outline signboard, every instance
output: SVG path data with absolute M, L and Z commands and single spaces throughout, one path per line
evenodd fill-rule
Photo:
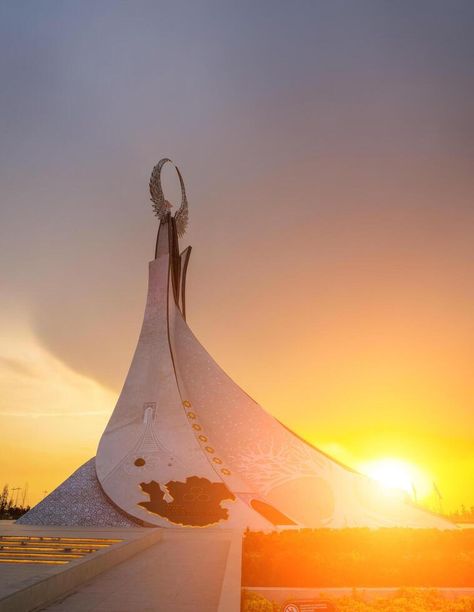
M 281 612 L 337 612 L 336 607 L 331 602 L 319 599 L 306 599 L 304 600 L 289 600 L 284 603 L 281 608 Z

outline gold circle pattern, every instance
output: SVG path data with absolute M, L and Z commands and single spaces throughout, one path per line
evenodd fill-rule
M 189 419 L 196 420 L 197 416 L 195 412 L 189 411 L 187 415 Z M 206 443 L 208 440 L 207 436 L 201 434 L 197 437 L 201 442 Z M 230 469 L 223 468 L 220 470 L 222 474 L 227 476 L 231 475 Z M 196 431 L 202 431 L 202 427 L 197 423 L 193 423 L 192 428 Z M 218 457 L 213 457 L 212 461 L 216 464 L 220 465 L 224 462 Z M 213 454 L 216 450 L 210 446 L 206 446 L 205 449 L 208 453 Z M 191 408 L 191 404 L 188 400 L 184 400 L 182 403 L 185 408 Z

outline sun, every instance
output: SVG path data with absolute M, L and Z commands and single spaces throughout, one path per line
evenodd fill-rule
M 425 496 L 429 491 L 431 484 L 429 477 L 418 467 L 404 460 L 396 458 L 382 458 L 366 462 L 360 465 L 360 471 L 372 478 L 382 485 L 385 489 L 400 491 L 407 494 L 415 501 L 419 498 Z

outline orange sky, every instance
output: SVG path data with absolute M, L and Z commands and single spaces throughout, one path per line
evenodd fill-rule
M 270 13 L 255 7 L 251 21 L 245 8 L 170 8 L 159 15 L 105 2 L 87 9 L 56 7 L 54 20 L 37 10 L 7 9 L 0 26 L 7 60 L 0 76 L 7 85 L 0 112 L 4 136 L 0 151 L 2 163 L 0 356 L 1 482 L 30 487 L 29 502 L 35 502 L 93 455 L 124 378 L 138 336 L 145 299 L 147 271 L 157 227 L 148 202 L 147 181 L 153 164 L 167 154 L 181 166 L 190 196 L 190 226 L 182 245 L 193 244 L 188 280 L 188 321 L 198 337 L 225 370 L 265 408 L 302 436 L 357 469 L 372 460 L 394 457 L 416 465 L 442 492 L 446 510 L 474 503 L 473 317 L 473 151 L 472 4 L 452 15 L 448 7 L 412 8 L 362 2 L 342 12 L 336 3 L 309 4 L 297 14 L 274 2 Z M 166 174 L 168 193 L 177 194 L 173 174 Z

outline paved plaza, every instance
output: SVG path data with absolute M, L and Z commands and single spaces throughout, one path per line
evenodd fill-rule
M 214 612 L 237 612 L 240 608 L 240 550 L 232 550 L 232 534 L 222 530 L 171 530 L 164 531 L 162 539 L 156 544 L 124 563 L 113 568 L 84 584 L 68 596 L 44 609 L 53 612 L 129 612 L 134 609 L 143 612 Z M 223 594 L 226 571 L 231 572 L 232 592 Z
M 242 532 L 215 528 L 199 529 L 116 528 L 44 527 L 19 525 L 12 521 L 0 521 L 0 545 L 7 561 L 0 566 L 0 612 L 25 612 L 38 609 L 71 612 L 102 611 L 117 612 L 144 611 L 203 612 L 236 612 L 240 609 Z

